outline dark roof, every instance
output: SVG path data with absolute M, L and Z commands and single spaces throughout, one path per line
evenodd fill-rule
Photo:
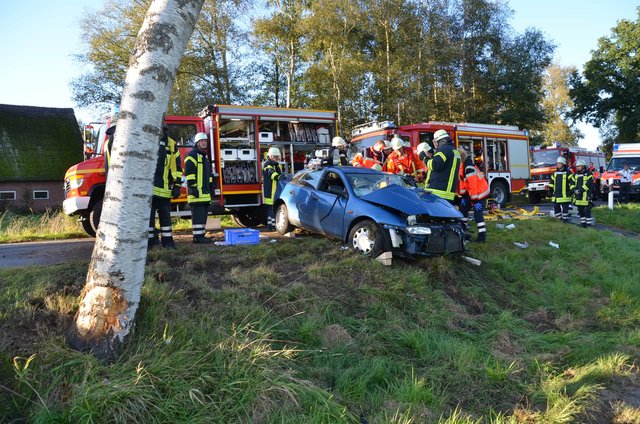
M 66 171 L 70 166 L 83 160 L 83 144 L 79 127 L 74 112 L 72 108 L 56 108 L 10 105 L 0 104 L 0 182 L 15 181 L 33 181 L 62 180 Z

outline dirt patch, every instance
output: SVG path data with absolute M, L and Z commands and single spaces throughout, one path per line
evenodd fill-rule
M 338 324 L 333 324 L 324 328 L 321 333 L 321 339 L 323 347 L 330 349 L 339 346 L 347 346 L 353 344 L 353 338 L 349 334 L 345 328 Z
M 630 376 L 613 379 L 611 383 L 607 383 L 606 387 L 598 393 L 596 402 L 592 408 L 580 417 L 577 417 L 577 421 L 589 424 L 611 423 L 616 424 L 640 424 L 640 377 L 638 373 L 638 368 L 634 366 L 632 375 Z
M 537 331 L 540 332 L 552 331 L 557 329 L 555 316 L 551 312 L 544 308 L 540 308 L 533 312 L 528 313 L 523 316 L 523 319 L 532 324 Z

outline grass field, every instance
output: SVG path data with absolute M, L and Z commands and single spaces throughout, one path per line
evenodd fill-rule
M 457 257 L 398 261 L 391 268 L 344 250 L 339 242 L 308 235 L 253 246 L 211 247 L 180 245 L 177 252 L 150 251 L 136 331 L 119 360 L 110 365 L 68 349 L 63 336 L 72 319 L 88 265 L 84 262 L 50 267 L 0 271 L 0 412 L 0 421 L 24 419 L 30 422 L 375 423 L 487 423 L 640 422 L 640 388 L 636 364 L 640 347 L 640 269 L 637 265 L 640 240 L 544 220 L 518 221 L 511 232 L 488 224 L 489 244 L 471 246 L 468 255 L 483 262 L 478 268 Z M 530 247 L 521 250 L 512 243 L 526 241 Z M 559 244 L 559 250 L 548 245 L 549 240 Z

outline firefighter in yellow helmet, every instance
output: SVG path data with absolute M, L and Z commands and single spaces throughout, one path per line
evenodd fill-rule
M 460 155 L 446 130 L 441 129 L 435 132 L 433 141 L 436 148 L 434 155 L 427 163 L 427 174 L 425 188 L 429 191 L 453 204 L 455 200 L 456 194 L 458 188 L 459 168 L 461 160 Z
M 569 221 L 569 206 L 571 202 L 572 196 L 570 189 L 571 173 L 566 164 L 566 159 L 560 155 L 557 160 L 557 169 L 552 175 L 548 190 L 549 194 L 554 205 L 554 216 L 567 224 Z
M 271 230 L 275 230 L 275 217 L 273 207 L 274 200 L 276 195 L 278 182 L 283 174 L 282 166 L 279 162 L 281 159 L 281 155 L 280 150 L 276 147 L 270 147 L 267 153 L 267 159 L 263 166 L 263 201 L 267 208 L 267 229 Z
M 585 228 L 593 225 L 593 220 L 591 212 L 592 199 L 594 187 L 593 176 L 590 170 L 588 169 L 584 160 L 580 159 L 575 162 L 576 169 L 576 173 L 571 176 L 571 182 L 570 189 L 573 194 L 573 203 L 577 206 L 579 218 L 580 216 L 581 227 Z
M 196 134 L 195 139 L 195 146 L 187 155 L 185 162 L 185 177 L 188 189 L 188 202 L 191 207 L 193 243 L 212 243 L 211 239 L 205 237 L 206 222 L 208 214 L 208 209 L 211 203 L 212 176 L 210 163 L 206 155 L 208 137 L 206 133 L 202 132 Z

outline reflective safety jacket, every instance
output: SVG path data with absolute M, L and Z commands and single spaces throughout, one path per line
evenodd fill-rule
M 160 139 L 158 158 L 154 175 L 154 180 L 153 195 L 159 197 L 168 198 L 172 198 L 172 188 L 174 184 L 181 184 L 182 170 L 180 162 L 180 154 L 173 139 L 164 137 Z
M 211 203 L 211 193 L 212 177 L 210 164 L 204 152 L 195 147 L 187 154 L 185 161 L 185 177 L 188 189 L 188 203 Z
M 488 196 L 490 192 L 488 183 L 483 174 L 473 162 L 470 156 L 467 158 L 461 167 L 460 165 L 459 180 L 459 188 L 458 193 L 463 194 L 467 193 L 472 200 L 481 200 Z
M 428 162 L 427 166 L 428 170 L 426 179 L 425 188 L 440 197 L 447 200 L 454 200 L 458 189 L 459 169 L 461 159 L 459 153 L 451 142 L 439 146 L 432 158 Z
M 381 163 L 373 158 L 369 157 L 365 157 L 360 153 L 359 153 L 355 155 L 351 161 L 351 164 L 355 167 L 373 168 L 376 164 L 382 166 L 382 163 Z
M 336 147 L 330 147 L 328 154 L 329 163 L 326 165 L 333 166 L 346 166 L 350 165 L 348 157 L 346 150 L 341 150 Z
M 572 191 L 574 198 L 574 204 L 581 206 L 587 206 L 592 197 L 594 185 L 592 172 L 586 170 L 581 173 L 572 174 L 570 177 L 570 190 Z
M 283 171 L 280 163 L 269 159 L 263 164 L 263 201 L 265 205 L 273 205 L 273 204 L 277 189 L 277 182 L 281 177 Z
M 400 153 L 400 150 L 393 151 L 387 159 L 383 167 L 383 171 L 398 174 L 402 174 L 411 175 L 415 177 L 420 173 L 426 172 L 426 168 L 424 164 L 415 154 L 412 149 L 404 147 L 404 153 Z
M 571 173 L 565 165 L 562 170 L 557 170 L 552 174 L 549 186 L 549 190 L 551 193 L 551 200 L 555 203 L 566 203 L 571 201 L 572 194 L 570 190 L 570 185 Z

